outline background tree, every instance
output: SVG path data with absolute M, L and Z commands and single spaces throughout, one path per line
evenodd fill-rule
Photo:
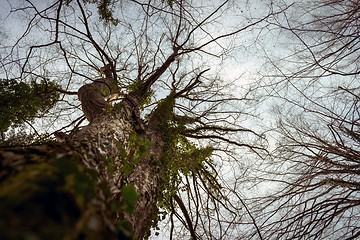
M 267 163 L 258 169 L 259 178 L 255 182 L 269 186 L 273 189 L 266 194 L 251 200 L 254 204 L 252 209 L 259 209 L 257 213 L 253 212 L 265 239 L 355 239 L 359 237 L 359 181 L 359 28 L 360 5 L 358 1 L 334 1 L 320 0 L 305 3 L 301 2 L 286 7 L 287 10 L 273 19 L 276 28 L 271 31 L 280 31 L 286 36 L 291 38 L 292 42 L 282 46 L 280 39 L 275 45 L 283 47 L 286 51 L 281 52 L 276 60 L 273 53 L 267 53 L 271 58 L 270 65 L 273 70 L 268 76 L 270 81 L 263 81 L 264 90 L 270 95 L 276 106 L 272 112 L 276 119 L 270 127 L 274 145 Z M 258 239 L 255 231 L 253 239 Z
M 56 85 L 53 83 L 44 81 L 39 83 L 33 82 L 29 84 L 22 82 L 18 82 L 13 79 L 2 79 L 0 82 L 0 111 L 3 113 L 0 117 L 0 130 L 3 141 L 7 140 L 5 134 L 9 129 L 10 127 L 14 128 L 25 122 L 30 122 L 36 117 L 44 113 L 54 106 L 55 102 L 58 100 L 59 94 L 55 91 Z
M 175 231 L 175 216 L 188 229 L 185 233 L 193 238 L 206 239 L 234 238 L 239 236 L 238 224 L 247 226 L 256 224 L 237 191 L 238 185 L 227 180 L 237 175 L 240 164 L 235 154 L 246 149 L 256 153 L 263 150 L 264 139 L 261 135 L 241 124 L 249 114 L 244 103 L 249 100 L 246 93 L 231 94 L 229 87 L 234 88 L 234 82 L 221 80 L 226 57 L 242 42 L 242 35 L 263 24 L 275 12 L 268 8 L 251 13 L 249 5 L 239 6 L 230 1 L 216 2 L 160 1 L 156 2 L 122 1 L 60 1 L 45 2 L 26 1 L 13 6 L 11 11 L 22 20 L 24 30 L 16 38 L 15 44 L 3 50 L 3 74 L 8 79 L 29 79 L 33 77 L 48 79 L 62 87 L 56 90 L 62 94 L 54 109 L 42 118 L 38 128 L 48 134 L 53 132 L 58 140 L 51 140 L 36 147 L 9 149 L 0 153 L 1 166 L 0 208 L 3 216 L 0 221 L 1 239 L 26 238 L 76 239 L 125 238 L 141 239 L 150 235 L 150 229 L 158 227 L 158 222 L 169 213 L 170 238 L 184 230 L 180 227 Z M 224 29 L 220 18 L 225 20 L 229 12 L 233 22 Z M 238 12 L 241 8 L 252 14 L 247 17 L 246 11 Z M 101 77 L 93 79 L 100 71 Z M 85 116 L 80 116 L 80 108 Z

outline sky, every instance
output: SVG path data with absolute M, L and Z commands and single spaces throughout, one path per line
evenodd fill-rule
M 270 127 L 276 128 L 274 113 L 270 111 L 277 103 L 283 110 L 287 105 L 279 100 L 282 94 L 286 93 L 293 102 L 309 103 L 306 98 L 320 97 L 327 92 L 329 88 L 341 83 L 351 87 L 358 87 L 359 83 L 357 78 L 335 76 L 326 78 L 312 85 L 311 89 L 301 82 L 307 83 L 303 78 L 295 79 L 293 86 L 282 84 L 281 79 L 270 75 L 294 71 L 299 59 L 287 56 L 294 51 L 301 50 L 301 42 L 288 31 L 281 29 L 276 29 L 275 25 L 264 22 L 255 27 L 223 40 L 218 41 L 218 44 L 213 44 L 206 49 L 218 54 L 226 46 L 228 57 L 223 56 L 217 57 L 205 54 L 197 59 L 190 59 L 192 64 L 203 63 L 205 68 L 210 66 L 212 73 L 219 73 L 225 83 L 232 83 L 227 91 L 233 95 L 242 96 L 247 90 L 261 85 L 270 84 L 279 81 L 278 86 L 283 87 L 277 92 L 271 88 L 267 88 L 265 94 L 278 95 L 279 98 L 268 99 L 260 104 L 253 111 L 257 118 L 244 119 L 242 124 L 260 131 Z M 212 32 L 212 37 L 231 30 L 235 27 L 242 26 L 253 18 L 258 18 L 267 14 L 269 10 L 268 6 L 271 1 L 249 1 L 249 5 L 231 5 L 228 14 L 214 17 L 216 21 L 206 26 L 206 30 Z M 1 53 L 10 49 L 2 47 L 11 45 L 24 33 L 26 26 L 25 21 L 14 15 L 8 15 L 12 4 L 16 4 L 21 1 L 5 0 L 0 0 L 2 4 L 0 10 L 0 30 L 4 30 L 8 37 L 0 40 L 1 52 L 0 57 L 5 56 Z M 51 59 L 53 52 L 43 54 L 52 61 L 52 65 L 57 67 L 46 69 L 50 76 L 59 77 L 59 79 L 68 80 L 70 75 L 65 72 L 64 62 Z M 126 52 L 137 42 L 130 37 L 126 37 L 131 31 L 121 31 L 114 33 L 116 41 L 120 41 L 125 46 L 122 50 Z M 79 86 L 88 80 L 80 77 L 76 77 L 70 80 L 72 90 L 76 91 Z M 81 71 L 89 77 L 94 77 L 97 73 L 92 69 L 86 69 Z M 269 134 L 269 143 L 274 149 L 278 137 Z M 295 14 L 300 8 L 291 7 L 288 12 L 289 16 L 300 17 Z M 208 40 L 212 38 L 202 32 L 203 36 L 197 43 Z M 72 118 L 63 117 L 68 121 L 79 115 L 79 111 L 69 114 Z M 282 25 L 287 21 L 284 15 L 280 15 L 278 19 Z M 199 1 L 199 4 L 214 4 L 220 1 Z M 161 32 L 162 28 L 154 24 L 154 31 Z M 133 28 L 140 28 L 143 21 L 139 21 Z M 35 36 L 33 41 L 37 41 L 42 36 Z M 86 60 L 86 49 L 81 57 Z M 139 20 L 138 15 L 128 17 Z M 275 63 L 283 69 L 275 69 Z M 303 51 L 304 56 L 308 56 L 309 52 Z M 0 76 L 3 77 L 4 72 L 0 69 Z M 195 19 L 201 21 L 200 17 L 196 15 Z M 153 239 L 166 239 L 161 236 Z M 272 58 L 273 62 L 269 62 L 268 56 Z M 36 1 L 37 4 L 48 1 Z M 164 96 L 163 91 L 158 97 Z M 273 4 L 274 8 L 281 6 Z M 81 65 L 80 61 L 73 63 Z M 73 100 L 73 96 L 66 100 Z M 161 37 L 156 35 L 155 40 Z M 36 69 L 40 72 L 46 70 Z M 62 76 L 56 76 L 60 72 Z M 284 1 L 290 3 L 294 1 Z M 164 44 L 168 44 L 165 39 Z M 239 109 L 243 108 L 242 104 Z M 121 12 L 117 14 L 125 14 Z

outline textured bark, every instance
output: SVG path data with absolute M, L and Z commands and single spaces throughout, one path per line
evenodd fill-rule
M 129 135 L 134 132 L 133 128 L 125 111 L 119 114 L 104 114 L 100 116 L 87 126 L 76 134 L 69 142 L 76 147 L 83 157 L 83 159 L 89 167 L 96 169 L 106 182 L 112 193 L 112 198 L 121 201 L 121 189 L 124 184 L 135 186 L 138 198 L 134 214 L 124 213 L 124 217 L 130 224 L 133 230 L 133 239 L 142 239 L 149 229 L 151 221 L 157 211 L 156 205 L 161 179 L 162 172 L 157 168 L 153 161 L 157 161 L 161 157 L 163 144 L 161 138 L 155 130 L 155 132 L 149 131 L 138 136 L 151 141 L 151 146 L 148 156 L 140 160 L 136 165 L 134 170 L 126 179 L 122 179 L 120 170 L 124 163 L 124 159 L 120 157 L 117 143 L 121 143 L 126 151 L 127 158 L 131 158 L 133 153 L 127 146 Z M 115 164 L 115 168 L 119 170 L 114 172 L 109 172 L 104 162 L 105 159 L 111 159 Z
M 82 108 L 83 112 L 87 119 L 91 122 L 98 116 L 104 112 L 105 110 L 110 108 L 110 104 L 104 99 L 111 95 L 115 94 L 120 91 L 116 82 L 112 76 L 110 65 L 106 65 L 105 67 L 101 68 L 101 73 L 105 74 L 105 77 L 94 80 L 92 83 L 82 86 L 78 91 L 78 97 L 82 104 Z
M 10 228 L 14 229 L 14 235 L 7 235 L 1 230 L 0 239 L 21 238 L 28 234 L 39 238 L 66 239 L 74 239 L 82 237 L 88 239 L 107 238 L 112 239 L 117 234 L 126 233 L 123 222 L 128 222 L 131 227 L 131 239 L 143 239 L 148 232 L 152 221 L 157 213 L 157 204 L 162 177 L 165 171 L 160 168 L 159 161 L 163 153 L 163 141 L 158 124 L 153 120 L 145 129 L 135 113 L 137 105 L 125 97 L 123 101 L 115 108 L 105 101 L 104 89 L 110 86 L 111 79 L 106 78 L 81 87 L 78 94 L 85 115 L 90 123 L 69 137 L 59 133 L 64 141 L 60 143 L 56 142 L 49 143 L 39 147 L 20 150 L 10 150 L 1 152 L 0 187 L 11 186 L 5 190 L 0 192 L 0 211 L 11 209 L 16 212 L 9 214 L 15 223 L 0 221 L 0 228 L 5 229 Z M 53 205 L 57 211 L 64 212 L 58 224 L 48 225 L 49 230 L 44 233 L 40 231 L 42 222 L 53 222 L 52 211 L 48 217 L 44 204 L 36 205 L 39 209 L 44 205 L 43 215 L 39 215 L 38 227 L 32 225 L 23 228 L 22 220 L 29 221 L 24 215 L 34 214 L 31 209 L 31 204 L 26 203 L 27 199 L 35 199 L 39 193 L 42 197 L 42 203 L 60 189 L 66 189 L 65 194 L 73 207 L 69 209 L 65 206 Z M 72 177 L 63 169 L 57 169 L 58 161 L 62 162 L 65 158 L 70 164 L 74 163 L 76 167 L 72 166 L 68 168 L 79 168 L 75 175 L 80 175 L 75 185 L 90 185 L 93 190 L 94 194 L 78 196 L 78 189 L 71 189 L 68 183 Z M 146 154 L 139 159 L 131 172 L 124 175 L 123 166 L 130 163 L 135 156 L 136 151 L 130 143 L 129 138 L 136 133 L 136 138 L 152 143 Z M 138 197 L 134 212 L 129 212 L 122 206 L 115 212 L 110 209 L 110 205 L 114 203 L 122 203 L 124 196 L 122 192 L 123 186 L 134 186 Z M 17 202 L 28 207 L 23 208 L 10 198 L 22 198 L 16 194 L 17 188 L 23 191 L 29 191 L 30 197 Z M 26 188 L 29 178 L 35 189 L 40 187 L 43 191 L 32 191 Z M 43 163 L 51 169 L 50 174 L 40 174 Z M 40 182 L 35 178 L 29 177 L 33 170 L 39 174 Z M 52 171 L 59 179 L 53 181 Z M 95 170 L 96 174 L 89 174 L 87 170 Z M 51 237 L 50 231 L 54 231 L 58 234 Z M 120 233 L 116 232 L 116 227 L 120 225 Z M 17 208 L 23 209 L 16 213 Z M 74 211 L 79 214 L 72 215 Z M 62 196 L 62 191 L 57 195 Z M 56 183 L 48 185 L 52 181 Z
M 0 152 L 0 239 L 101 239 L 105 238 L 114 239 L 115 235 L 113 228 L 109 223 L 111 216 L 104 207 L 107 200 L 105 196 L 108 196 L 106 186 L 98 181 L 97 174 L 84 166 L 81 160 L 82 156 L 73 148 L 64 143 L 53 142 L 42 146 L 24 149 L 9 150 Z
M 79 89 L 78 94 L 79 99 L 83 104 L 82 103 L 82 108 L 83 112 L 87 119 L 91 122 L 98 116 L 104 112 L 109 106 L 109 105 L 96 87 L 97 83 L 91 83 L 93 84 L 88 84 L 83 86 Z
M 96 169 L 105 180 L 112 193 L 112 198 L 121 201 L 121 189 L 124 184 L 135 186 L 138 197 L 134 213 L 131 214 L 124 212 L 124 217 L 130 224 L 133 230 L 133 239 L 142 239 L 149 229 L 152 220 L 157 212 L 157 208 L 156 204 L 160 187 L 162 173 L 154 162 L 159 160 L 163 151 L 163 144 L 161 134 L 157 130 L 154 124 L 145 130 L 139 115 L 139 108 L 137 99 L 142 97 L 130 95 L 125 96 L 119 108 L 105 111 L 111 107 L 105 100 L 106 94 L 100 94 L 107 88 L 111 88 L 108 93 L 115 92 L 110 86 L 114 86 L 109 70 L 105 68 L 105 73 L 106 77 L 80 88 L 78 95 L 85 115 L 88 119 L 90 124 L 77 133 L 73 138 L 68 140 L 73 145 L 77 146 L 83 157 L 86 164 L 90 167 Z M 125 159 L 121 158 L 117 144 L 121 143 L 126 153 L 126 159 L 131 159 L 134 149 L 130 149 L 128 145 L 129 134 L 138 132 L 138 137 L 151 142 L 151 146 L 147 156 L 141 159 L 136 165 L 132 173 L 124 179 L 120 170 L 124 164 Z M 109 172 L 104 164 L 104 159 L 111 159 L 114 164 L 115 172 Z

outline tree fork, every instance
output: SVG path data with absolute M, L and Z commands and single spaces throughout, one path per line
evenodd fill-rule
M 127 108 L 135 108 L 124 99 L 119 107 L 113 107 L 104 100 L 105 95 L 100 92 L 108 87 L 113 79 L 109 79 L 109 73 L 106 77 L 80 87 L 78 94 L 85 115 L 90 123 L 70 136 L 63 138 L 63 142 L 51 142 L 37 147 L 18 150 L 11 150 L 0 153 L 1 162 L 0 177 L 0 209 L 5 215 L 0 224 L 0 229 L 10 229 L 14 231 L 1 232 L 0 237 L 5 239 L 32 236 L 42 239 L 74 239 L 83 236 L 87 239 L 97 239 L 106 237 L 113 240 L 117 234 L 126 235 L 136 240 L 145 237 L 149 232 L 154 217 L 157 213 L 157 202 L 162 176 L 166 172 L 158 168 L 153 161 L 159 160 L 163 152 L 163 142 L 161 133 L 157 132 L 157 127 L 147 129 L 139 135 L 135 134 L 139 141 L 147 141 L 151 144 L 146 154 L 135 161 L 134 149 L 140 146 L 131 146 L 129 140 L 136 129 L 136 123 L 128 115 Z M 135 195 L 131 202 L 128 195 Z M 32 216 L 37 221 L 31 221 Z

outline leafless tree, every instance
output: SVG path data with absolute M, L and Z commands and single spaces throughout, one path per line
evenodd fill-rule
M 318 1 L 295 3 L 280 15 L 271 20 L 276 27 L 271 31 L 281 31 L 284 36 L 291 39 L 286 48 L 275 58 L 267 51 L 271 68 L 266 76 L 271 81 L 265 81 L 263 91 L 272 98 L 277 106 L 273 110 L 274 121 L 268 127 L 273 128 L 269 132 L 273 137 L 273 151 L 268 157 L 267 163 L 258 168 L 258 182 L 266 183 L 273 189 L 266 194 L 252 199 L 254 212 L 264 239 L 355 239 L 360 236 L 359 225 L 360 210 L 359 189 L 360 144 L 359 113 L 359 38 L 360 30 L 359 26 L 360 6 L 358 1 L 336 1 L 320 0 Z M 274 45 L 285 47 L 280 40 Z M 255 209 L 259 210 L 256 214 Z
M 224 81 L 218 71 L 222 59 L 226 58 L 239 42 L 239 36 L 262 24 L 275 13 L 269 9 L 257 15 L 236 14 L 239 8 L 230 1 L 217 2 L 185 1 L 111 1 L 107 5 L 102 1 L 59 1 L 27 1 L 12 7 L 11 12 L 20 18 L 25 27 L 2 59 L 3 73 L 6 77 L 29 81 L 39 79 L 53 81 L 63 87 L 58 90 L 63 96 L 55 109 L 43 119 L 44 124 L 39 127 L 44 133 L 54 133 L 58 140 L 51 139 L 36 147 L 8 149 L 1 152 L 1 175 L 0 207 L 3 216 L 0 221 L 1 237 L 8 238 L 31 236 L 36 238 L 89 239 L 131 237 L 136 240 L 150 235 L 150 229 L 156 229 L 160 220 L 168 214 L 170 223 L 170 239 L 181 230 L 173 220 L 178 217 L 192 239 L 237 238 L 240 232 L 235 226 L 246 226 L 255 224 L 250 212 L 237 192 L 238 186 L 232 185 L 224 170 L 236 175 L 241 162 L 234 153 L 245 149 L 255 153 L 264 151 L 262 135 L 240 124 L 249 114 L 245 103 L 250 100 L 246 94 L 240 95 L 231 94 L 232 83 Z M 222 19 L 230 10 L 234 24 L 224 28 Z

